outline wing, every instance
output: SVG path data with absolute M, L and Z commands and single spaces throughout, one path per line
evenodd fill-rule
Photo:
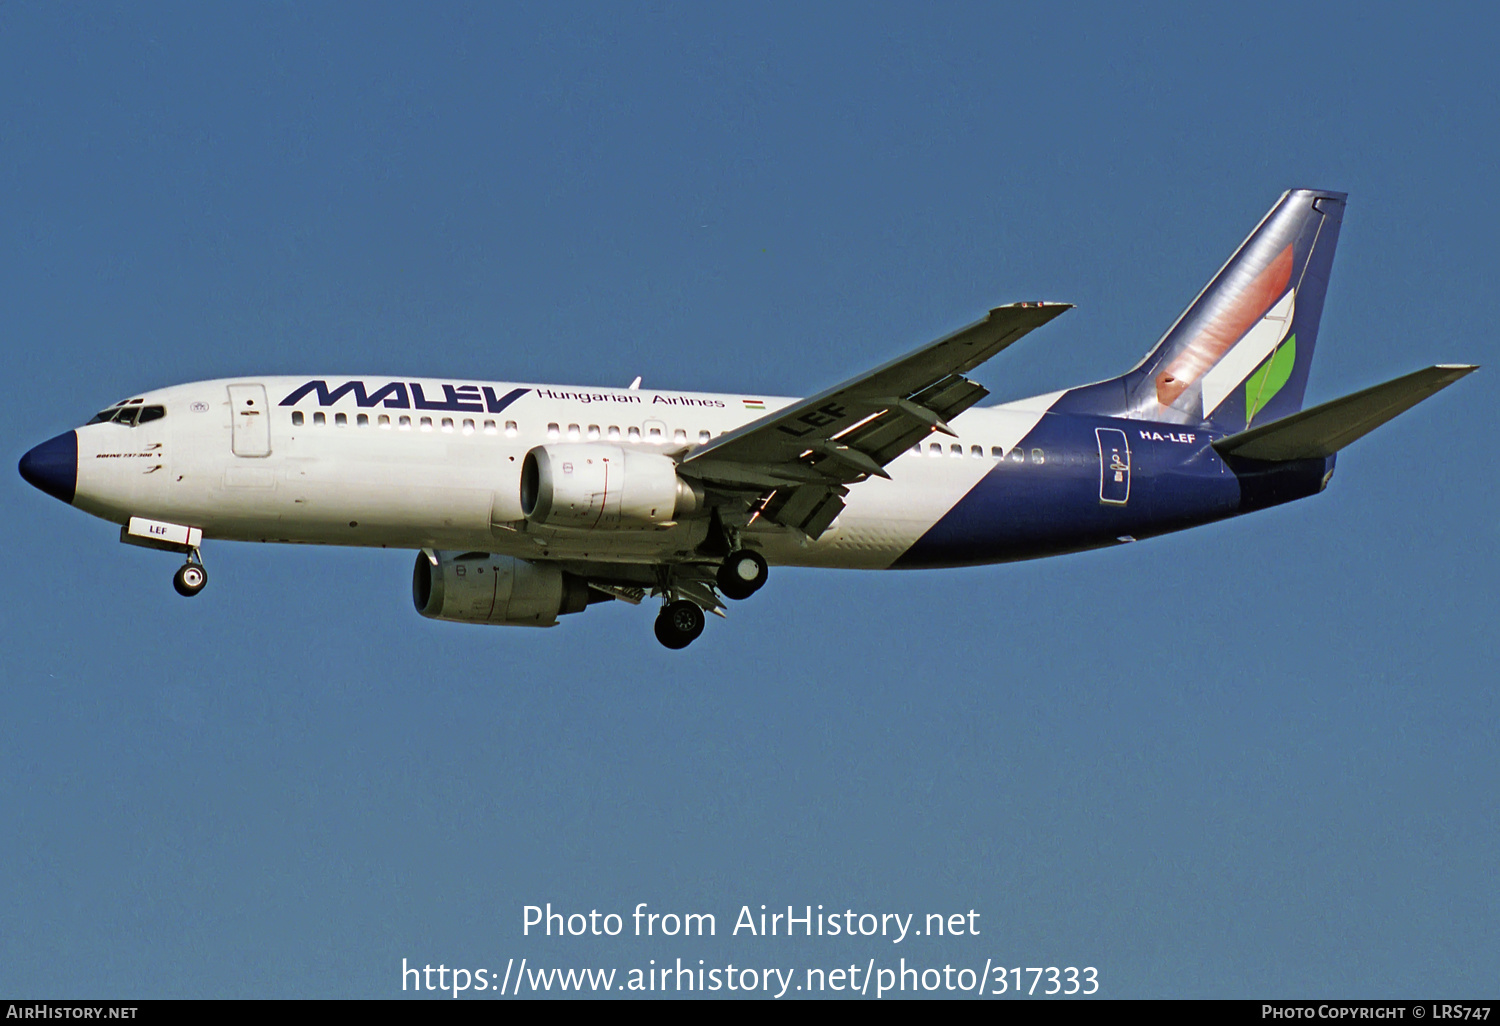
M 843 508 L 849 485 L 873 476 L 888 477 L 883 467 L 932 430 L 953 434 L 946 422 L 988 395 L 988 390 L 963 375 L 1072 306 L 1058 303 L 1020 303 L 995 308 L 986 318 L 875 369 L 744 426 L 689 452 L 679 471 L 719 490 L 760 494 L 760 516 L 817 538 Z

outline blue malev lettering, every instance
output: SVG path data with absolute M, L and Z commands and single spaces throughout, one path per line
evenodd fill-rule
M 420 384 L 403 382 L 390 382 L 371 392 L 362 380 L 347 381 L 332 389 L 325 380 L 310 380 L 292 392 L 280 402 L 280 406 L 292 406 L 314 393 L 320 406 L 332 406 L 348 395 L 352 395 L 359 407 L 372 407 L 380 405 L 390 408 L 479 412 L 500 413 L 531 389 L 517 387 L 501 397 L 489 386 L 443 384 L 443 399 L 428 399 Z
M 289 394 L 279 405 L 292 406 L 311 393 L 316 392 L 319 406 L 332 406 L 344 396 L 352 393 L 358 406 L 368 408 L 383 404 L 388 408 L 410 408 L 406 385 L 401 382 L 390 382 L 372 393 L 367 393 L 364 381 L 349 381 L 330 391 L 325 380 L 312 380 Z

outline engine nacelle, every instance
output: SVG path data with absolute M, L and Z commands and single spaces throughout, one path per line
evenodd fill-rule
M 594 443 L 534 447 L 524 458 L 521 475 L 520 507 L 527 520 L 540 526 L 596 529 L 642 528 L 672 522 L 703 507 L 703 489 L 679 478 L 675 462 L 665 455 Z
M 438 552 L 435 566 L 425 553 L 418 553 L 413 579 L 413 599 L 417 611 L 428 618 L 469 623 L 524 626 L 555 626 L 558 616 L 581 611 L 592 602 L 609 600 L 609 596 L 591 590 L 583 579 L 545 563 L 534 563 L 515 557 L 476 552 L 460 554 Z

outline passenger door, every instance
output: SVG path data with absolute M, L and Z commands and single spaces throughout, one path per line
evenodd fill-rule
M 1131 460 L 1127 437 L 1123 430 L 1108 428 L 1096 428 L 1100 462 L 1100 500 L 1101 504 L 1124 505 L 1128 502 L 1130 492 Z
M 269 422 L 269 414 L 264 386 L 259 384 L 235 384 L 227 386 L 232 412 L 232 451 L 237 457 L 267 457 L 271 452 Z

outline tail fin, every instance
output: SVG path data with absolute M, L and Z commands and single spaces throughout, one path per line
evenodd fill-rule
M 1230 433 L 1287 416 L 1301 408 L 1346 198 L 1344 193 L 1300 189 L 1287 191 L 1140 364 L 1122 377 L 1077 389 L 1055 408 L 1177 423 L 1199 424 Z

